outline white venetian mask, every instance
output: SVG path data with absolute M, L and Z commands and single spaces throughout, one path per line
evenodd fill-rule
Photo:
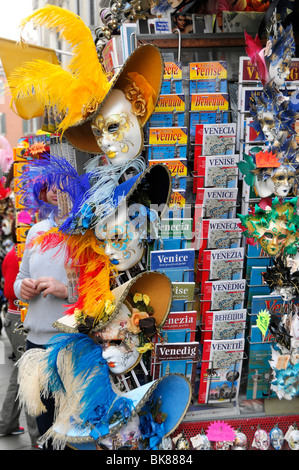
M 128 162 L 140 154 L 143 146 L 143 132 L 137 116 L 132 111 L 132 105 L 130 101 L 126 99 L 124 92 L 120 90 L 113 89 L 101 108 L 99 114 L 93 119 L 92 126 L 92 131 L 95 136 L 98 145 L 113 165 L 124 164 Z
M 124 271 L 129 269 L 135 265 L 142 257 L 144 250 L 144 241 L 141 237 L 141 233 L 136 228 L 134 224 L 130 222 L 127 213 L 126 206 L 122 205 L 117 211 L 107 218 L 106 222 L 103 225 L 99 224 L 95 227 L 95 234 L 97 238 L 103 242 L 106 255 L 108 256 L 112 264 L 116 267 L 118 271 Z
M 98 334 L 103 342 L 103 358 L 107 361 L 110 371 L 115 374 L 121 374 L 126 372 L 135 366 L 139 362 L 140 354 L 137 350 L 139 343 L 139 338 L 138 334 L 134 334 L 128 329 L 131 329 L 131 324 L 130 317 L 131 313 L 126 304 L 123 304 L 119 312 L 115 318 L 109 322 L 106 328 L 102 329 Z

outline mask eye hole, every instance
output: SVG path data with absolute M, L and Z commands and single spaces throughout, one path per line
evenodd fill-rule
M 119 123 L 112 123 L 108 125 L 108 132 L 110 133 L 114 133 L 118 131 L 119 129 Z
M 271 240 L 273 239 L 273 234 L 269 232 L 266 232 L 264 235 L 266 239 Z
M 101 130 L 94 126 L 92 126 L 92 130 L 93 134 L 97 137 L 102 137 L 102 132 Z

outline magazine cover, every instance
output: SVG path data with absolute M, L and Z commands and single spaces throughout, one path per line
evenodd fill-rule
M 228 155 L 235 154 L 236 144 L 236 126 L 235 122 L 230 124 L 200 124 L 195 126 L 195 134 L 194 157 L 194 168 L 197 168 L 197 159 L 199 156 Z
M 150 256 L 150 270 L 162 272 L 166 274 L 172 282 L 194 282 L 194 271 L 195 253 L 194 249 L 186 249 L 182 250 L 165 250 L 151 251 Z
M 183 342 L 181 343 L 156 343 L 155 345 L 154 354 L 152 358 L 152 378 L 155 379 L 173 373 L 182 374 L 188 378 L 193 388 L 194 389 L 199 350 L 199 342 Z
M 173 293 L 173 297 L 171 306 L 170 310 L 171 312 L 192 311 L 194 307 L 195 282 L 172 282 Z
M 202 341 L 207 340 L 223 340 L 244 338 L 245 334 L 247 311 L 246 309 L 239 309 L 237 310 L 207 311 L 205 318 L 205 323 L 203 327 Z
M 201 370 L 198 400 L 199 403 L 209 403 L 234 401 L 238 398 L 244 352 L 244 338 L 229 340 L 208 340 L 204 341 L 201 365 Z
M 202 269 L 198 270 L 199 275 L 196 279 L 197 282 L 204 283 L 209 280 L 232 280 L 241 279 L 243 273 L 244 261 L 244 248 L 234 248 L 236 249 L 206 250 L 203 253 L 203 260 Z

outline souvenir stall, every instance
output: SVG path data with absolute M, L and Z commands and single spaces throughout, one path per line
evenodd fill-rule
M 298 168 L 299 158 L 296 129 L 298 111 L 298 82 L 290 79 L 292 67 L 299 68 L 292 26 L 284 27 L 276 9 L 272 10 L 264 41 L 245 32 L 245 52 L 239 60 L 239 79 L 233 88 L 227 60 L 190 61 L 183 64 L 154 45 L 141 40 L 130 49 L 130 23 L 122 22 L 124 11 L 120 6 L 106 10 L 96 41 L 80 17 L 60 7 L 48 4 L 22 21 L 22 29 L 28 22 L 54 30 L 70 47 L 72 54 L 67 67 L 48 59 L 22 60 L 7 78 L 14 102 L 37 101 L 44 116 L 43 133 L 24 140 L 14 150 L 17 173 L 16 191 L 20 224 L 31 227 L 39 210 L 45 210 L 41 188 L 55 186 L 59 193 L 59 209 L 64 215 L 58 226 L 38 235 L 30 244 L 41 253 L 55 247 L 63 258 L 68 277 L 68 295 L 64 315 L 53 324 L 57 332 L 45 349 L 28 349 L 18 363 L 21 401 L 31 415 L 38 416 L 45 411 L 41 396 L 55 396 L 55 420 L 40 440 L 45 446 L 49 440 L 55 449 L 104 450 L 298 450 L 298 318 L 299 274 L 297 249 L 299 240 L 298 193 Z M 139 18 L 133 29 L 145 26 Z M 250 78 L 244 75 L 251 66 Z

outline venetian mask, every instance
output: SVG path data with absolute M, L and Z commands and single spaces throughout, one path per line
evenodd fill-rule
M 291 57 L 289 56 L 285 56 L 280 60 L 273 64 L 272 60 L 269 65 L 269 80 L 273 80 L 276 86 L 283 86 L 290 72 Z
M 235 436 L 235 438 L 233 442 L 233 446 L 232 449 L 235 450 L 246 450 L 247 444 L 247 436 L 243 433 L 238 431 Z
M 195 436 L 190 438 L 190 440 L 194 449 L 197 450 L 211 450 L 211 443 L 208 438 L 205 434 L 199 434 Z
M 259 238 L 259 242 L 262 248 L 267 254 L 271 256 L 275 256 L 282 251 L 289 233 L 286 227 L 283 223 L 279 221 L 274 221 L 276 222 L 271 221 L 268 227 L 264 232 L 263 235 Z
M 299 450 L 299 430 L 294 429 L 294 430 L 291 431 L 288 436 L 288 443 L 291 450 Z
M 271 179 L 272 179 L 274 187 L 273 194 L 279 197 L 286 197 L 290 192 L 294 184 L 295 178 L 295 171 L 292 171 L 282 165 L 274 172 L 274 174 Z
M 273 142 L 277 137 L 278 139 L 278 132 L 276 126 L 276 122 L 274 114 L 271 112 L 263 112 L 258 114 L 258 120 L 262 131 L 265 137 L 265 139 L 269 142 Z
M 269 434 L 270 440 L 272 447 L 276 450 L 281 450 L 283 443 L 284 439 L 284 435 L 283 432 L 280 428 L 276 427 L 274 427 L 270 432 Z
M 254 185 L 256 190 L 258 194 L 261 198 L 266 198 L 274 194 L 274 183 L 271 177 L 264 179 L 262 175 L 256 175 L 254 181 Z
M 107 361 L 110 371 L 115 374 L 121 374 L 126 372 L 133 368 L 139 362 L 141 355 L 137 349 L 139 345 L 139 332 L 134 332 L 132 325 L 132 313 L 129 305 L 124 303 L 115 318 L 110 321 L 108 325 L 97 333 L 97 337 L 101 339 L 103 347 L 103 358 Z
M 252 445 L 252 446 L 257 448 L 259 450 L 268 450 L 270 445 L 270 439 L 268 434 L 265 430 L 261 429 L 259 429 L 255 432 L 254 437 L 254 439 Z
M 135 265 L 142 257 L 144 250 L 144 241 L 140 232 L 134 223 L 130 222 L 128 212 L 125 204 L 119 207 L 117 211 L 107 218 L 106 222 L 103 225 L 99 224 L 95 227 L 95 236 L 103 243 L 105 252 L 118 271 L 124 271 L 129 269 Z
M 126 98 L 124 93 L 121 90 L 113 89 L 101 108 L 100 111 L 93 120 L 92 125 L 92 131 L 99 147 L 113 165 L 124 164 L 128 162 L 140 154 L 143 146 L 143 132 L 137 116 L 133 113 L 131 102 Z

